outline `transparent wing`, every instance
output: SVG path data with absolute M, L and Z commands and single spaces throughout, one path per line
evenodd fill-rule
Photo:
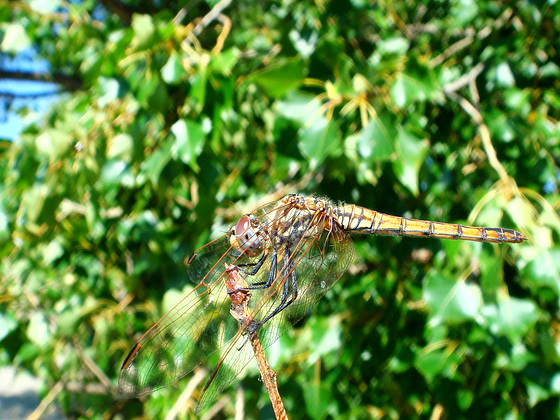
M 264 252 L 254 257 L 231 248 L 227 235 L 203 247 L 195 253 L 189 262 L 188 275 L 198 286 L 157 323 L 137 342 L 123 362 L 119 379 L 119 389 L 123 395 L 131 397 L 147 394 L 185 376 L 214 353 L 221 350 L 220 359 L 205 388 L 198 410 L 214 399 L 239 373 L 253 357 L 251 347 L 238 323 L 229 313 L 231 302 L 224 286 L 225 264 L 238 265 L 253 294 L 249 300 L 250 318 L 262 325 L 258 330 L 262 346 L 267 348 L 307 313 L 341 276 L 352 260 L 354 253 L 353 245 L 347 233 L 325 213 L 307 214 L 300 209 L 277 202 L 266 205 L 253 214 L 262 228 L 260 232 Z
M 193 258 L 189 271 L 189 278 L 198 283 L 194 290 L 185 297 L 168 313 L 157 322 L 134 346 L 123 363 L 119 377 L 119 390 L 124 396 L 133 397 L 144 395 L 162 387 L 186 375 L 235 336 L 240 328 L 229 314 L 228 308 L 230 303 L 221 279 L 224 273 L 224 263 L 233 263 L 239 254 L 229 246 L 227 235 L 202 248 Z
M 236 250 L 230 246 L 229 235 L 225 235 L 195 251 L 188 263 L 187 272 L 189 277 L 197 286 L 140 338 L 124 359 L 119 376 L 119 392 L 126 397 L 136 397 L 150 393 L 182 378 L 223 347 L 235 342 L 236 336 L 241 334 L 239 325 L 229 312 L 231 303 L 224 286 L 225 264 L 243 264 L 250 267 L 258 261 L 259 257 L 251 257 Z M 239 361 L 233 360 L 237 373 L 248 363 L 248 360 Z M 220 390 L 232 381 L 232 377 Z M 233 352 L 232 359 L 238 358 Z

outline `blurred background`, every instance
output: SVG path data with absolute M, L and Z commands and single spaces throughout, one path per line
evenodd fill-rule
M 332 419 L 395 418 L 551 418 L 560 416 L 560 336 L 559 313 L 560 277 L 559 217 L 560 111 L 560 3 L 553 1 L 315 1 L 268 2 L 195 0 L 174 2 L 119 0 L 31 0 L 0 2 L 0 124 L 0 363 L 40 379 L 38 417 L 56 407 L 64 418 L 192 418 L 203 383 L 194 374 L 142 400 L 118 400 L 116 383 L 121 362 L 134 342 L 165 313 L 167 307 L 190 287 L 184 261 L 195 249 L 228 229 L 241 215 L 288 193 L 314 194 L 400 216 L 519 230 L 530 239 L 525 244 L 497 245 L 413 238 L 355 237 L 357 255 L 350 270 L 299 324 L 268 350 L 289 418 Z M 272 418 L 272 409 L 257 369 L 251 365 L 202 415 L 208 418 Z M 194 388 L 192 398 L 179 398 L 189 383 Z

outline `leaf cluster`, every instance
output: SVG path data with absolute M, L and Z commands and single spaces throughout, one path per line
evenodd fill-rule
M 53 0 L 0 2 L 1 54 L 14 55 L 31 45 L 50 63 L 52 74 L 59 72 L 80 82 L 80 90 L 65 94 L 44 119 L 30 110 L 21 113 L 28 126 L 16 142 L 2 142 L 0 200 L 0 361 L 30 370 L 48 383 L 45 395 L 56 382 L 64 385 L 57 402 L 73 417 L 163 417 L 180 395 L 173 386 L 143 401 L 118 401 L 114 392 L 120 363 L 134 341 L 164 313 L 171 302 L 190 289 L 183 260 L 210 239 L 227 231 L 240 215 L 291 192 L 315 194 L 397 215 L 459 223 L 514 228 L 531 238 L 527 244 L 508 246 L 376 237 L 356 239 L 358 256 L 353 267 L 318 304 L 313 314 L 271 348 L 271 357 L 288 413 L 294 418 L 505 418 L 559 415 L 560 328 L 558 319 L 560 287 L 559 65 L 560 7 L 558 2 L 519 3 L 430 0 L 421 4 L 401 1 L 285 2 L 106 2 Z M 251 371 L 242 383 L 247 418 L 265 417 L 270 409 L 257 374 Z M 234 415 L 234 391 L 228 393 L 224 415 Z

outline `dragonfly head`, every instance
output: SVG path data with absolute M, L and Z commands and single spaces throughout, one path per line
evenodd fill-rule
M 230 239 L 231 246 L 240 251 L 245 253 L 249 256 L 254 257 L 260 255 L 263 251 L 262 241 L 259 237 L 252 225 L 249 215 L 244 215 L 239 220 L 237 224 L 232 229 Z

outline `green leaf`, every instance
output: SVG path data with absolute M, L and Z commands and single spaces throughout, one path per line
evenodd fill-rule
M 430 344 L 418 354 L 414 362 L 414 365 L 426 380 L 428 383 L 432 383 L 440 375 L 447 377 L 452 377 L 463 357 L 461 353 L 457 351 L 452 352 L 452 353 L 445 349 L 439 349 L 439 342 Z M 433 345 L 437 349 L 430 349 Z
M 196 160 L 202 151 L 205 138 L 205 134 L 201 124 L 189 120 L 181 119 L 176 122 L 171 128 L 171 132 L 174 134 L 175 138 L 171 148 L 171 154 L 173 158 L 179 158 L 186 164 L 192 167 L 194 171 L 198 171 L 199 167 L 196 162 Z
M 2 201 L 0 201 L 0 241 L 7 241 L 7 237 L 3 236 L 8 233 L 9 227 L 9 214 L 6 210 L 4 205 Z M 0 194 L 5 194 L 5 192 L 0 190 Z
M 423 298 L 434 314 L 432 318 L 432 323 L 437 324 L 441 322 L 457 323 L 466 321 L 476 319 L 482 306 L 482 297 L 480 289 L 476 284 L 468 284 L 462 281 L 449 280 L 441 274 L 435 271 L 430 273 L 427 279 L 424 287 Z
M 331 391 L 330 393 L 331 386 L 327 386 L 323 383 L 314 383 L 311 385 L 303 388 L 303 395 L 305 402 L 305 406 L 307 410 L 307 415 L 312 419 L 324 419 L 326 415 L 329 404 L 325 402 L 331 401 Z
M 28 3 L 30 7 L 37 12 L 44 14 L 51 13 L 55 12 L 61 5 L 62 0 L 32 0 Z
M 72 145 L 72 140 L 67 132 L 56 129 L 44 130 L 36 139 L 36 146 L 38 151 L 47 155 L 53 161 L 57 160 L 66 154 L 70 149 Z
M 362 130 L 358 142 L 358 153 L 365 159 L 376 161 L 384 161 L 392 159 L 395 148 L 395 142 L 397 133 L 393 119 L 394 118 L 385 113 L 371 120 L 367 126 Z
M 560 293 L 560 247 L 542 250 L 536 254 L 532 260 L 524 267 L 523 271 L 524 277 L 537 287 L 550 287 L 559 297 Z
M 50 333 L 48 323 L 45 316 L 42 312 L 36 312 L 31 318 L 27 330 L 27 334 L 30 340 L 38 346 L 42 347 L 46 346 L 49 342 L 51 334 Z
M 107 157 L 111 159 L 115 158 L 120 159 L 126 162 L 130 162 L 132 158 L 133 152 L 133 140 L 130 135 L 125 133 L 121 133 L 110 139 L 107 153 Z
M 173 143 L 170 142 L 166 142 L 158 149 L 150 154 L 146 160 L 141 165 L 142 169 L 153 184 L 157 184 L 161 173 L 167 164 L 171 159 L 171 150 Z
M 52 190 L 50 186 L 38 184 L 30 188 L 29 188 L 22 193 L 22 198 L 23 208 L 25 209 L 28 220 L 32 223 L 37 222 L 40 215 L 43 209 L 45 202 L 45 198 L 52 194 Z
M 201 67 L 190 79 L 191 84 L 190 97 L 197 105 L 197 109 L 202 109 L 204 106 L 206 100 L 206 96 L 208 76 L 208 71 L 207 67 Z
M 328 353 L 338 350 L 342 344 L 341 341 L 341 332 L 340 323 L 338 318 L 330 318 L 318 317 L 309 323 L 312 332 L 311 341 L 312 348 L 306 361 L 311 366 Z
M 173 85 L 180 83 L 187 75 L 183 66 L 180 59 L 176 53 L 172 53 L 165 65 L 162 67 L 161 72 L 162 79 L 167 83 Z
M 454 3 L 450 10 L 450 13 L 456 21 L 458 26 L 464 27 L 470 23 L 479 16 L 479 5 L 476 1 L 472 0 L 461 0 Z
M 134 34 L 133 45 L 135 45 L 137 49 L 147 48 L 154 42 L 155 28 L 151 15 L 142 15 L 134 13 L 132 19 L 132 27 Z
M 412 60 L 407 63 L 407 68 L 396 77 L 391 87 L 391 97 L 394 103 L 401 108 L 417 102 L 424 102 L 430 100 L 442 100 L 443 97 L 442 88 L 435 75 L 433 70 Z
M 379 40 L 376 44 L 377 50 L 381 53 L 386 54 L 405 55 L 410 45 L 410 41 L 403 37 L 391 37 Z
M 170 289 L 164 294 L 162 302 L 162 314 L 165 314 L 175 307 L 179 302 L 193 290 L 193 286 L 187 283 L 182 290 L 176 289 Z
M 275 107 L 280 115 L 290 120 L 296 121 L 301 125 L 303 125 L 314 118 L 318 117 L 321 104 L 319 100 L 317 100 L 315 95 L 310 94 L 295 90 L 289 92 L 280 100 L 275 103 Z
M 397 158 L 393 162 L 393 167 L 395 174 L 401 183 L 410 190 L 415 197 L 419 194 L 419 172 L 422 164 L 427 156 L 429 149 L 429 142 L 416 136 L 411 132 L 402 127 L 399 127 L 396 145 Z
M 30 7 L 37 12 L 45 14 L 46 13 L 52 13 L 56 11 L 61 6 L 62 0 L 32 0 L 28 3 Z
M 306 64 L 299 56 L 298 58 L 282 59 L 276 61 L 268 67 L 260 71 L 249 76 L 248 81 L 257 83 L 264 88 L 267 93 L 273 97 L 283 97 L 287 92 L 296 88 L 302 83 L 306 75 Z
M 16 329 L 18 324 L 11 314 L 4 314 L 0 313 L 0 342 L 9 334 Z
M 506 336 L 513 344 L 520 342 L 527 333 L 532 330 L 539 316 L 538 310 L 535 304 L 529 300 L 505 296 L 499 301 L 497 305 L 488 305 L 483 308 L 481 313 L 488 324 L 490 331 L 494 334 Z
M 150 101 L 156 93 L 162 82 L 157 73 L 156 74 L 148 72 L 144 74 L 142 72 L 138 72 L 138 77 L 142 77 L 142 81 L 138 88 L 137 97 L 138 101 L 145 106 L 150 106 Z
M 112 185 L 120 183 L 123 176 L 128 170 L 128 166 L 126 162 L 118 159 L 110 159 L 105 162 L 101 170 L 100 177 L 102 184 L 107 185 Z
M 31 41 L 27 34 L 23 25 L 18 23 L 10 23 L 3 26 L 4 31 L 4 35 L 1 43 L 0 48 L 4 53 L 17 54 L 31 46 Z
M 100 95 L 98 95 L 97 103 L 99 107 L 103 108 L 115 100 L 120 96 L 121 87 L 119 82 L 115 79 L 111 78 L 100 77 L 98 81 Z
M 338 130 L 335 123 L 321 116 L 317 118 L 309 125 L 301 130 L 299 134 L 299 148 L 303 156 L 309 159 L 311 168 L 315 168 L 321 164 L 326 158 L 340 150 L 339 137 Z
M 213 72 L 222 74 L 227 76 L 230 75 L 234 67 L 239 61 L 240 52 L 238 48 L 233 47 L 226 50 L 212 57 L 209 66 Z
M 496 73 L 496 80 L 498 86 L 510 87 L 515 85 L 515 79 L 511 70 L 510 66 L 505 62 L 498 65 L 495 71 Z
M 43 255 L 43 259 L 45 264 L 49 265 L 59 258 L 64 254 L 64 249 L 58 240 L 54 240 L 49 243 L 41 250 Z

